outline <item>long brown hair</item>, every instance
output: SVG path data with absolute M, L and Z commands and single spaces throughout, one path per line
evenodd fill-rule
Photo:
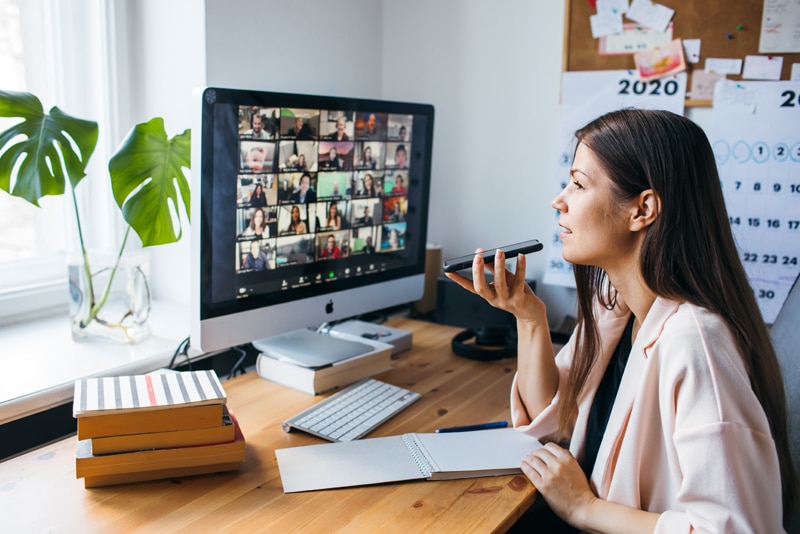
M 576 132 L 577 140 L 591 150 L 612 181 L 615 194 L 620 201 L 631 200 L 644 190 L 651 189 L 661 197 L 661 214 L 647 229 L 638 266 L 647 285 L 659 296 L 703 307 L 719 315 L 729 327 L 745 365 L 751 386 L 767 417 L 778 454 L 782 483 L 784 522 L 788 522 L 798 502 L 798 485 L 790 451 L 786 398 L 779 362 L 738 254 L 732 235 L 712 149 L 702 129 L 685 117 L 665 111 L 623 109 L 603 115 Z M 574 265 L 578 302 L 578 323 L 574 363 L 571 369 L 564 399 L 559 408 L 559 429 L 563 434 L 576 413 L 578 397 L 599 351 L 599 336 L 592 306 L 597 299 L 608 308 L 614 307 L 614 293 L 603 270 L 594 266 Z

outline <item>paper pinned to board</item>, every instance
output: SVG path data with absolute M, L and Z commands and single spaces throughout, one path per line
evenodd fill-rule
M 655 3 L 648 0 L 633 0 L 626 14 L 628 18 L 640 24 L 657 30 L 662 32 L 665 31 L 674 15 L 675 11 L 662 4 Z
M 640 52 L 634 55 L 634 61 L 636 65 L 640 80 L 645 82 L 672 75 L 682 72 L 686 70 L 686 65 L 683 48 L 680 39 L 676 39 L 667 45 L 651 50 Z
M 744 79 L 767 80 L 780 80 L 783 62 L 783 56 L 770 56 L 746 55 L 744 63 L 744 67 L 742 76 Z

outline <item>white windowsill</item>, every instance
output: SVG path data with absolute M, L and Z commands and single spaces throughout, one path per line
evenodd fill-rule
M 151 312 L 151 327 L 154 335 L 135 345 L 123 345 L 110 342 L 76 342 L 72 340 L 68 317 L 62 314 L 0 327 L 0 425 L 71 401 L 73 397 L 74 381 L 82 377 L 140 374 L 167 366 L 180 342 L 189 335 L 189 306 L 163 302 L 153 302 Z

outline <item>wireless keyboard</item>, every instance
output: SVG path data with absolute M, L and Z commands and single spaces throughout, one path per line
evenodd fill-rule
M 330 441 L 350 441 L 358 439 L 367 434 L 420 398 L 420 394 L 410 390 L 389 384 L 373 378 L 368 378 L 339 391 L 308 409 L 285 421 L 282 425 L 284 431 L 289 432 L 293 429 L 301 430 Z

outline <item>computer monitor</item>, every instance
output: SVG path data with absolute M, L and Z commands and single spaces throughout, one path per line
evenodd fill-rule
M 423 294 L 434 113 L 429 104 L 208 87 L 194 91 L 198 120 L 192 135 L 192 165 L 195 182 L 192 189 L 192 346 L 205 353 L 418 300 Z

